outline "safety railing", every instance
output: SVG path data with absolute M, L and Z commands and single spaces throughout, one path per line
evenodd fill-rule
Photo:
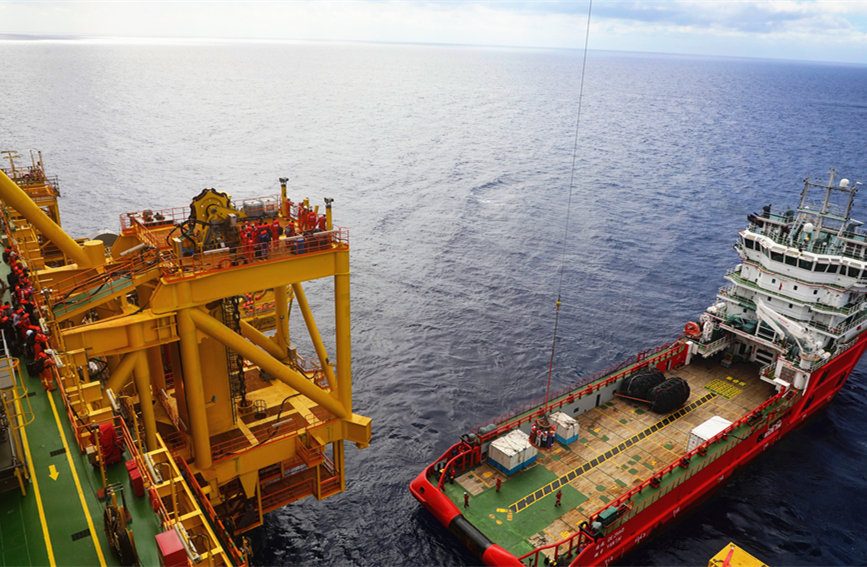
M 538 417 L 601 389 L 619 380 L 638 369 L 635 365 L 641 364 L 641 367 L 657 364 L 668 358 L 672 358 L 683 352 L 687 348 L 685 344 L 678 342 L 661 345 L 641 352 L 615 365 L 576 382 L 550 395 L 549 399 L 553 401 L 544 406 L 545 398 L 541 397 L 510 412 L 488 421 L 472 430 L 478 434 L 483 427 L 493 424 L 500 424 L 496 429 L 483 435 L 485 439 L 495 437 L 506 430 L 515 428 Z M 607 375 L 611 375 L 602 382 L 598 382 Z M 586 386 L 583 390 L 577 391 L 581 386 Z
M 776 415 L 780 408 L 790 406 L 800 395 L 794 390 L 784 390 L 776 394 L 737 420 L 713 437 L 690 451 L 682 455 L 661 469 L 646 480 L 589 516 L 591 520 L 610 507 L 626 506 L 630 510 L 607 527 L 609 532 L 624 524 L 650 504 L 632 501 L 645 490 L 652 486 L 656 491 L 652 497 L 654 502 L 682 483 L 684 479 L 680 478 L 673 483 L 663 484 L 666 476 L 679 469 L 686 469 L 685 477 L 690 478 L 699 468 L 690 472 L 689 465 L 692 458 L 697 455 L 704 457 L 711 455 L 707 450 L 719 441 L 734 439 L 712 453 L 713 457 L 705 459 L 704 467 L 748 438 L 770 414 Z M 740 438 L 734 433 L 741 428 L 748 429 L 750 432 Z
M 176 224 L 187 219 L 190 211 L 189 207 L 174 207 L 170 208 L 155 210 L 146 210 L 135 212 L 128 212 L 120 215 L 120 221 L 121 231 L 125 233 L 136 225 L 144 227 L 156 227 Z
M 220 248 L 178 257 L 173 254 L 171 260 L 162 262 L 163 276 L 166 281 L 174 281 L 241 268 L 249 268 L 252 264 L 269 263 L 331 250 L 348 248 L 349 242 L 348 228 L 336 228 L 329 231 L 322 231 L 291 237 L 283 237 L 271 242 L 230 248 Z
M 237 567 L 246 567 L 247 563 L 247 557 L 238 547 L 235 543 L 230 533 L 213 507 L 210 501 L 204 493 L 202 489 L 186 461 L 182 456 L 176 455 L 174 457 L 175 464 L 182 472 L 187 482 L 200 506 L 204 511 L 214 529 L 224 548 L 227 549 L 232 559 L 233 564 Z
M 604 511 L 614 507 L 619 511 L 619 517 L 605 528 L 609 534 L 652 505 L 750 436 L 752 432 L 765 418 L 771 419 L 783 408 L 790 406 L 799 395 L 793 391 L 786 391 L 777 394 L 704 443 L 681 456 L 626 493 L 589 516 L 591 521 L 596 518 Z M 552 560 L 543 553 L 548 550 L 553 550 L 553 560 L 557 561 L 579 553 L 582 547 L 603 534 L 593 536 L 580 529 L 560 541 L 536 548 L 518 559 L 527 565 L 533 567 L 538 565 L 539 555 L 545 555 L 547 565 Z M 670 482 L 663 484 L 665 477 L 676 470 L 684 470 L 683 474 Z M 733 434 L 741 427 L 751 428 L 750 433 L 741 438 Z M 634 498 L 650 488 L 656 491 L 651 496 L 640 500 Z M 697 455 L 705 457 L 704 461 L 689 467 L 692 458 Z M 715 445 L 717 449 L 709 453 L 708 448 Z M 716 443 L 731 438 L 730 442 L 723 444 Z M 588 529 L 590 524 L 582 523 L 583 529 Z M 766 416 L 765 409 L 771 409 Z
M 211 440 L 211 451 L 213 460 L 215 464 L 234 457 L 245 452 L 292 436 L 296 436 L 303 432 L 337 421 L 333 416 L 328 419 L 322 419 L 314 413 L 308 413 L 303 416 L 303 420 L 299 421 L 283 419 L 278 423 L 276 415 L 273 422 L 259 425 L 273 428 L 273 432 L 264 440 L 252 445 L 245 435 L 239 431 L 237 435 L 222 441 L 215 442 Z

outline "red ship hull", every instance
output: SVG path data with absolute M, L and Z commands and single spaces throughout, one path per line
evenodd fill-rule
M 571 559 L 570 565 L 607 565 L 620 558 L 639 545 L 661 527 L 672 521 L 720 487 L 741 467 L 759 455 L 830 402 L 843 386 L 867 347 L 867 333 L 862 333 L 851 347 L 812 372 L 807 388 L 790 408 L 753 430 L 749 436 L 628 520 L 617 529 L 604 537 L 593 537 L 589 534 L 578 532 L 554 546 L 554 556 L 563 555 Z M 488 565 L 528 565 L 536 565 L 542 561 L 541 548 L 520 558 L 492 542 L 465 518 L 446 494 L 431 482 L 434 464 L 430 464 L 410 485 L 411 492 L 434 516 L 444 526 Z M 464 443 L 458 443 L 445 452 L 437 462 L 446 461 L 467 448 Z

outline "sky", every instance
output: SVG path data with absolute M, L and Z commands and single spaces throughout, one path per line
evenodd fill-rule
M 157 0 L 0 0 L 0 37 L 49 36 L 128 39 L 135 38 L 235 38 L 289 40 L 395 42 L 583 49 L 589 0 L 462 1 L 388 0 L 273 0 L 269 1 Z M 842 62 L 867 64 L 867 0 L 597 0 L 593 3 L 589 43 L 590 49 Z

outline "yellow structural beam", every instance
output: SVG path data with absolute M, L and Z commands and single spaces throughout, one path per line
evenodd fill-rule
M 310 337 L 320 362 L 320 365 L 325 373 L 327 380 L 329 386 L 336 392 L 338 387 L 335 381 L 334 372 L 330 365 L 330 362 L 321 337 L 301 283 L 293 283 L 292 288 L 305 322 Z M 345 408 L 346 406 L 345 401 L 341 400 Z
M 206 409 L 197 332 L 197 326 L 194 320 L 194 315 L 202 313 L 195 309 L 186 309 L 179 312 L 177 316 L 183 372 L 183 386 L 186 398 L 196 466 L 200 469 L 207 469 L 211 467 L 212 460 L 209 431 Z
M 277 344 L 285 351 L 290 346 L 289 331 L 289 321 L 288 304 L 289 296 L 286 285 L 282 285 L 277 287 L 273 290 L 275 302 L 274 308 L 275 314 L 276 331 L 274 339 Z
M 101 262 L 94 264 L 92 258 L 99 258 L 100 251 L 91 252 L 84 249 L 41 210 L 25 192 L 2 171 L 0 171 L 0 199 L 17 211 L 36 227 L 43 236 L 55 244 L 65 255 L 73 260 L 81 267 L 87 267 L 97 265 Z M 97 248 L 101 243 L 92 245 Z
M 275 341 L 245 321 L 240 320 L 240 329 L 242 336 L 249 340 L 267 352 L 273 357 L 279 360 L 285 359 L 289 351 L 284 347 L 280 347 Z
M 136 365 L 137 352 L 128 352 L 121 360 L 121 361 L 112 373 L 106 385 L 106 389 L 111 389 L 114 393 L 118 393 L 123 386 L 127 383 Z
M 284 259 L 245 265 L 200 275 L 189 279 L 173 280 L 169 278 L 163 278 L 162 285 L 157 286 L 151 297 L 150 306 L 155 313 L 171 312 L 180 309 L 215 302 L 229 296 L 256 292 L 263 289 L 271 289 L 291 283 L 334 276 L 336 267 L 334 251 L 298 256 L 291 256 Z
M 348 251 L 342 251 L 336 254 L 336 273 L 334 277 L 334 290 L 335 320 L 337 385 L 339 402 L 351 413 L 352 407 L 351 372 L 351 345 L 350 322 L 350 282 L 349 255 Z
M 157 448 L 156 434 L 156 424 L 153 404 L 154 398 L 151 386 L 150 373 L 148 367 L 147 357 L 141 326 L 136 326 L 131 331 L 131 339 L 141 347 L 138 351 L 134 353 L 135 359 L 134 371 L 135 383 L 138 394 L 145 431 L 145 439 L 148 450 L 153 450 Z
M 140 312 L 128 315 L 120 315 L 97 322 L 61 330 L 67 350 L 87 349 L 89 357 L 133 352 L 141 348 L 132 338 L 138 331 L 134 328 L 139 327 L 145 348 L 176 341 L 178 334 L 174 313 L 156 315 L 149 308 Z
M 344 405 L 326 391 L 317 386 L 300 373 L 290 368 L 258 347 L 249 342 L 215 319 L 202 311 L 195 309 L 185 310 L 199 330 L 225 345 L 245 358 L 256 364 L 263 370 L 279 379 L 308 398 L 316 402 L 339 418 L 347 418 L 349 414 Z M 190 406 L 194 402 L 189 400 Z M 183 330 L 180 331 L 183 339 Z M 185 361 L 187 356 L 183 354 Z

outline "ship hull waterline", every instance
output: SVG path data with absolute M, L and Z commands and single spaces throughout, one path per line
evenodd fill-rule
M 750 435 L 719 457 L 672 489 L 607 536 L 591 539 L 580 548 L 569 549 L 569 565 L 608 565 L 629 553 L 662 527 L 674 521 L 725 484 L 732 475 L 828 404 L 845 384 L 851 372 L 867 347 L 867 332 L 849 348 L 813 371 L 807 389 L 788 410 L 751 431 Z M 431 481 L 435 464 L 460 450 L 462 443 L 457 443 L 448 449 L 439 460 L 426 467 L 410 484 L 410 490 L 418 501 L 445 527 L 487 565 L 528 565 L 516 556 L 492 541 L 464 517 L 457 505 Z M 540 548 L 528 564 L 535 565 L 542 562 Z M 831 380 L 821 380 L 822 375 L 835 377 Z

